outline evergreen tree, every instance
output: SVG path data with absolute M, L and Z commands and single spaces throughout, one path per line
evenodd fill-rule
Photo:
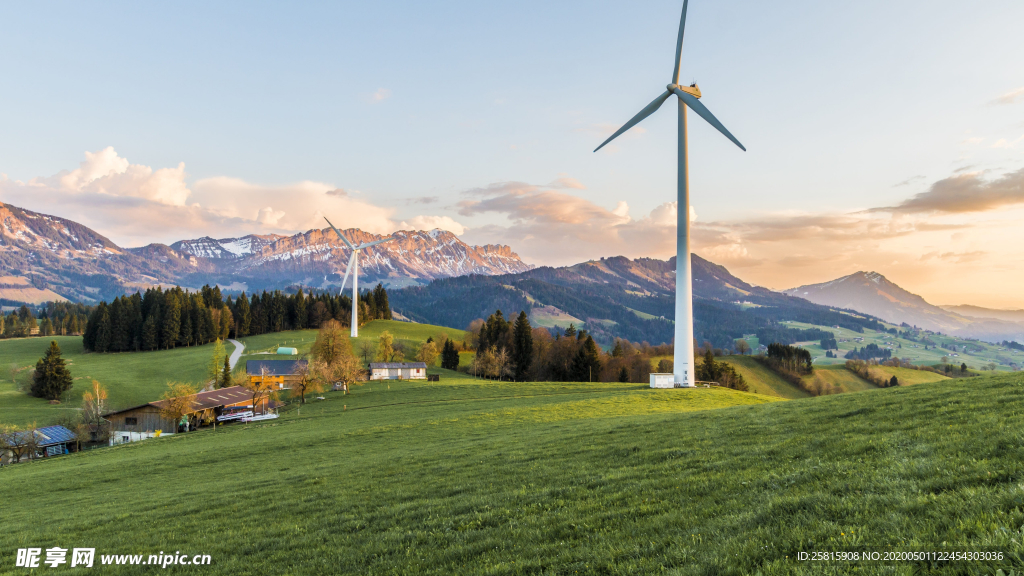
M 575 338 L 578 332 L 576 328 L 572 322 L 569 326 L 564 332 L 564 337 L 571 337 Z
M 458 351 L 455 347 L 454 342 L 450 339 L 446 340 L 442 350 L 442 366 L 440 367 L 450 370 L 457 370 L 460 362 L 460 359 Z
M 305 328 L 308 317 L 306 302 L 302 287 L 301 286 L 292 299 L 292 325 L 293 329 L 299 330 Z
M 236 323 L 235 334 L 236 338 L 249 335 L 251 322 L 251 307 L 249 301 L 244 292 L 239 297 L 235 305 L 234 318 Z
M 32 392 L 34 396 L 51 400 L 59 400 L 62 394 L 73 386 L 72 376 L 61 356 L 61 350 L 56 341 L 52 341 L 44 356 L 37 363 L 33 377 Z
M 93 350 L 96 352 L 106 352 L 110 350 L 112 336 L 111 331 L 112 331 L 111 320 L 108 307 L 103 306 L 98 319 Z
M 141 340 L 141 348 L 146 351 L 158 349 L 159 345 L 159 333 L 156 320 L 156 315 L 151 315 L 145 319 L 143 326 Z
M 618 382 L 624 383 L 628 383 L 630 381 L 628 368 L 624 364 L 620 369 L 618 376 Z
M 165 294 L 164 317 L 161 332 L 161 346 L 166 349 L 174 347 L 179 338 L 181 319 L 181 311 L 180 302 L 175 292 L 168 290 Z
M 525 311 L 521 311 L 514 324 L 513 333 L 513 361 L 515 368 L 515 379 L 518 381 L 526 381 L 532 364 L 533 354 L 533 342 L 532 329 Z
M 202 339 L 197 343 L 204 344 L 219 338 L 220 327 L 218 323 L 214 321 L 212 308 L 202 307 L 199 310 L 202 321 Z
M 179 343 L 186 346 L 186 347 L 190 345 L 194 336 L 192 325 L 192 316 L 191 311 L 186 307 L 182 312 L 182 321 L 180 325 L 180 329 L 178 339 Z
M 600 352 L 595 342 L 592 337 L 588 336 L 579 347 L 573 359 L 571 371 L 571 377 L 573 381 L 582 382 L 590 382 L 599 378 L 601 366 L 600 361 Z
M 611 353 L 612 357 L 618 358 L 624 356 L 624 351 L 620 340 L 616 338 L 615 344 Z
M 890 388 L 891 387 L 898 386 L 899 384 L 897 377 L 893 375 L 889 383 Z
M 223 388 L 231 386 L 232 376 L 231 377 L 230 356 L 225 356 L 224 360 L 224 364 L 219 383 L 219 388 Z

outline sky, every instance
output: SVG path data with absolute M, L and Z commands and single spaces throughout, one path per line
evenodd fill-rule
M 255 233 L 292 233 L 322 226 L 323 215 L 339 225 L 377 233 L 438 227 L 453 231 L 469 244 L 505 243 L 533 265 L 563 265 L 614 255 L 667 258 L 675 253 L 676 112 L 670 104 L 595 154 L 593 149 L 662 91 L 672 73 L 680 1 L 612 2 L 553 2 L 121 3 L 7 3 L 0 6 L 0 79 L 0 202 L 79 221 L 125 247 L 211 235 L 220 238 Z M 778 289 L 826 281 L 861 270 L 877 272 L 934 303 L 1023 308 L 1024 204 L 1024 43 L 1018 41 L 1024 3 L 1012 0 L 867 2 L 691 0 L 683 52 L 682 81 L 698 81 L 704 103 L 748 149 L 744 153 L 694 115 L 690 114 L 690 173 L 694 250 L 749 282 Z

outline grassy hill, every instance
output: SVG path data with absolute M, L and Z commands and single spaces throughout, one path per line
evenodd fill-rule
M 963 362 L 973 369 L 979 370 L 993 363 L 997 370 L 1010 371 L 1016 366 L 1024 366 L 1024 351 L 1009 349 L 997 344 L 926 332 L 921 334 L 933 343 L 926 351 L 922 342 L 899 337 L 887 332 L 865 328 L 860 333 L 846 328 L 795 322 L 785 322 L 785 326 L 800 329 L 817 328 L 833 332 L 837 337 L 839 349 L 838 358 L 824 358 L 825 351 L 820 347 L 819 342 L 806 342 L 799 344 L 810 351 L 815 358 L 815 365 L 845 364 L 844 355 L 853 348 L 861 348 L 873 343 L 883 348 L 890 347 L 894 357 L 907 358 L 917 365 L 935 365 L 940 363 L 943 357 L 947 357 L 951 363 L 958 366 Z M 944 345 L 958 347 L 957 353 L 940 347 Z M 906 329 L 886 324 L 885 328 Z M 961 349 L 965 346 L 969 349 L 965 352 Z
M 149 352 L 106 354 L 85 353 L 81 337 L 54 337 L 50 338 L 28 338 L 0 341 L 0 364 L 5 370 L 0 376 L 0 423 L 25 425 L 33 422 L 41 426 L 53 422 L 60 414 L 80 409 L 82 395 L 89 387 L 93 378 L 107 386 L 109 394 L 109 406 L 118 408 L 142 404 L 159 398 L 166 389 L 166 381 L 171 380 L 198 382 L 205 377 L 207 363 L 213 351 L 212 345 Z M 7 369 L 13 364 L 21 370 L 15 378 L 23 384 L 29 382 L 29 372 L 47 349 L 51 340 L 57 341 L 74 379 L 74 384 L 65 403 L 53 405 L 44 400 L 19 392 Z M 234 347 L 228 343 L 225 348 L 229 353 Z
M 831 366 L 815 366 L 814 372 L 810 375 L 802 377 L 805 382 L 809 382 L 819 377 L 826 385 L 830 385 L 839 392 L 855 392 L 867 390 L 878 389 L 877 386 L 861 378 L 851 371 L 840 365 L 835 365 Z
M 80 336 L 51 338 L 30 338 L 0 341 L 0 364 L 5 370 L 0 376 L 0 423 L 24 425 L 35 423 L 41 426 L 51 423 L 62 413 L 79 410 L 82 395 L 88 388 L 92 379 L 100 381 L 109 391 L 108 406 L 112 409 L 129 407 L 159 399 L 170 380 L 197 383 L 205 381 L 207 365 L 213 353 L 213 344 L 159 351 L 110 354 L 85 353 Z M 27 382 L 29 371 L 46 350 L 50 340 L 57 340 L 75 380 L 66 403 L 55 405 L 19 392 L 6 369 L 14 363 L 22 370 L 17 377 L 22 383 Z M 375 343 L 381 331 L 388 330 L 413 352 L 429 337 L 435 337 L 442 332 L 457 340 L 464 339 L 464 331 L 433 326 L 394 321 L 373 321 L 360 329 L 360 337 L 352 343 L 357 353 L 362 341 Z M 301 330 L 260 335 L 239 339 L 247 346 L 238 369 L 244 369 L 244 360 L 262 358 L 279 358 L 275 355 L 254 355 L 258 352 L 276 351 L 277 346 L 297 347 L 300 354 L 308 352 L 316 336 L 316 330 Z M 225 342 L 226 353 L 232 353 L 234 346 Z
M 173 568 L 179 574 L 641 574 L 772 574 L 871 573 L 992 574 L 997 567 L 1020 566 L 1024 549 L 1024 389 L 1019 377 L 1009 375 L 789 401 L 719 389 L 652 390 L 642 385 L 602 384 L 499 383 L 461 378 L 445 370 L 440 383 L 371 383 L 288 413 L 272 423 L 227 426 L 0 469 L 0 500 L 32 504 L 5 508 L 0 548 L 95 546 L 99 554 L 157 554 L 162 551 L 212 555 L 212 566 Z M 1006 561 L 952 565 L 828 564 L 795 561 L 801 550 L 1002 550 Z M 137 568 L 107 569 L 114 573 L 137 573 Z
M 911 385 L 936 382 L 947 382 L 951 379 L 943 375 L 928 371 L 894 367 L 880 365 L 873 368 L 891 376 L 895 374 L 901 386 Z
M 733 356 L 720 357 L 720 360 L 732 365 L 744 378 L 752 392 L 770 395 L 788 399 L 805 398 L 811 396 L 805 391 L 800 389 L 783 379 L 775 373 L 748 356 Z

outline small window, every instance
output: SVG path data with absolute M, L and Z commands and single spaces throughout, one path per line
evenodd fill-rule
M 137 418 L 135 417 L 126 417 L 125 420 L 125 425 L 137 425 L 138 423 Z

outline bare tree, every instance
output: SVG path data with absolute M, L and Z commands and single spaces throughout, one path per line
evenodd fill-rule
M 375 355 L 375 348 L 373 344 L 370 340 L 363 340 L 360 345 L 360 355 L 362 356 L 364 365 L 369 363 L 371 358 Z
M 297 379 L 292 383 L 291 388 L 293 394 L 297 393 L 300 397 L 300 404 L 306 404 L 305 395 L 308 393 L 315 393 L 322 392 L 331 376 L 330 365 L 326 364 L 318 359 L 311 359 L 298 369 L 297 374 Z
M 746 355 L 747 352 L 750 351 L 750 346 L 748 342 L 744 339 L 740 339 L 735 342 L 736 350 L 742 355 Z
M 196 391 L 196 388 L 191 384 L 178 382 L 167 382 L 168 390 L 163 394 L 160 404 L 160 416 L 173 422 L 176 428 L 179 424 L 183 417 L 193 412 Z
M 34 431 L 35 424 L 25 428 L 21 428 L 10 425 L 0 425 L 0 457 L 5 452 L 10 452 L 12 463 L 18 463 L 24 458 L 28 457 L 30 459 L 34 457 L 38 448 L 38 439 Z
M 96 380 L 92 380 L 92 388 L 83 394 L 82 405 L 82 422 L 77 436 L 94 441 L 102 437 L 104 429 L 107 423 L 102 416 L 106 410 L 106 403 L 108 396 L 107 390 Z
M 501 347 L 494 355 L 494 368 L 495 374 L 500 381 L 505 373 L 508 372 L 510 356 L 507 350 Z
M 421 346 L 416 357 L 417 360 L 423 362 L 429 366 L 433 364 L 439 354 L 437 349 L 436 342 L 424 342 Z
M 258 405 L 263 402 L 268 402 L 277 397 L 277 391 L 274 385 L 274 379 L 266 366 L 261 366 L 259 377 L 251 377 L 245 380 L 243 385 L 250 391 L 252 400 L 252 406 L 254 413 Z

